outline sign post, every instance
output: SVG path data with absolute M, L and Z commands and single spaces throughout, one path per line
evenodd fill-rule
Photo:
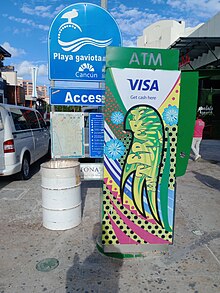
M 121 46 L 121 34 L 117 24 L 113 18 L 106 10 L 99 6 L 89 3 L 76 3 L 65 8 L 55 17 L 50 28 L 48 40 L 49 58 L 49 78 L 53 84 L 50 89 L 50 105 L 75 106 L 92 106 L 96 107 L 104 105 L 104 88 L 100 86 L 105 80 L 105 72 L 106 50 L 107 46 Z M 66 128 L 70 127 L 65 123 L 69 123 L 74 120 L 69 118 L 77 114 L 73 113 L 68 113 L 61 116 L 52 115 L 58 119 L 52 121 L 52 148 L 52 154 L 56 154 L 56 156 L 65 157 L 71 158 L 70 149 L 66 149 L 65 139 L 65 135 L 61 132 L 55 132 L 56 129 L 61 129 L 54 123 L 60 119 L 64 119 Z M 84 134 L 90 133 L 91 138 L 91 142 L 99 137 L 99 130 L 96 126 L 95 118 L 90 120 L 93 124 L 91 131 L 83 131 Z M 72 157 L 81 157 L 85 156 L 84 147 L 83 143 L 89 138 L 79 139 L 82 142 L 81 149 L 77 146 L 76 150 L 72 150 Z M 93 157 L 103 157 L 103 151 L 94 151 L 94 146 L 97 147 L 97 143 L 93 143 L 90 152 Z M 64 87 L 58 87 L 55 86 L 55 81 L 63 81 Z M 74 82 L 79 86 L 70 88 L 66 81 Z M 54 147 L 62 144 L 62 153 L 58 153 L 60 148 Z M 102 144 L 104 139 L 101 139 Z

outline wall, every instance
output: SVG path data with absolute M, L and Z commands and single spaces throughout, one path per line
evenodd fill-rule
M 195 30 L 203 24 L 201 24 L 192 28 L 190 27 L 186 28 L 185 26 L 185 22 L 183 21 L 177 22 L 179 21 L 171 20 L 161 20 L 149 26 L 143 30 L 143 35 L 139 37 L 138 36 L 137 45 L 138 47 L 155 48 L 162 48 L 166 49 L 167 48 L 180 37 L 188 36 L 190 34 Z
M 25 97 L 24 90 L 23 88 L 19 86 L 7 85 L 5 93 L 5 95 L 7 98 L 7 102 L 8 104 L 12 104 L 25 105 Z
M 15 71 L 10 71 L 4 72 L 5 71 L 1 72 L 2 78 L 6 80 L 8 84 L 13 85 L 17 85 L 17 72 Z
M 190 34 L 190 37 L 219 37 L 220 33 L 219 34 L 220 16 L 220 12 L 217 14 L 204 24 L 201 26 L 195 31 Z

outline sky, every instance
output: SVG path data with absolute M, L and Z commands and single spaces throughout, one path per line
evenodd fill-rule
M 101 0 L 80 1 L 70 0 L 0 0 L 1 33 L 0 34 L 0 45 L 9 52 L 13 57 L 4 59 L 4 65 L 13 65 L 19 76 L 25 79 L 31 79 L 30 67 L 38 66 L 38 70 L 37 85 L 49 85 L 48 74 L 48 48 L 47 44 L 48 38 L 48 33 L 53 20 L 62 10 L 70 5 L 78 3 L 85 2 L 101 5 Z M 145 28 L 158 21 L 168 19 L 179 21 L 185 21 L 187 27 L 193 27 L 201 23 L 206 22 L 220 11 L 220 0 L 123 0 L 108 0 L 108 11 L 116 21 L 122 34 L 123 47 L 136 47 L 137 41 L 137 37 L 142 35 Z

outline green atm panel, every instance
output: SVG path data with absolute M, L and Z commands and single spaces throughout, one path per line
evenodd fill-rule
M 180 100 L 178 129 L 177 140 L 177 146 L 176 173 L 176 177 L 181 176 L 185 174 L 190 154 L 192 139 L 193 135 L 196 116 L 197 103 L 198 99 L 198 72 L 182 72 L 181 75 Z
M 106 55 L 106 85 L 104 113 L 104 168 L 102 214 L 102 242 L 104 253 L 112 252 L 131 253 L 159 249 L 173 243 L 176 185 L 176 177 L 184 174 L 189 156 L 194 125 L 197 96 L 198 77 L 196 73 L 182 73 L 178 70 L 179 52 L 175 50 L 134 48 L 122 48 L 108 47 Z

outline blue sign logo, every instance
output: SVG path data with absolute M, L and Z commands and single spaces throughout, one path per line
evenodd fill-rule
M 104 98 L 105 90 L 103 89 L 76 89 L 54 88 L 50 88 L 50 104 L 53 105 L 64 105 L 68 106 L 72 105 L 77 106 L 104 106 Z
M 77 3 L 69 6 L 59 13 L 54 20 L 50 29 L 48 42 L 49 52 L 49 79 L 54 80 L 94 81 L 101 81 L 105 79 L 105 50 L 107 46 L 121 46 L 121 35 L 117 24 L 110 14 L 105 10 L 99 6 L 89 3 Z

